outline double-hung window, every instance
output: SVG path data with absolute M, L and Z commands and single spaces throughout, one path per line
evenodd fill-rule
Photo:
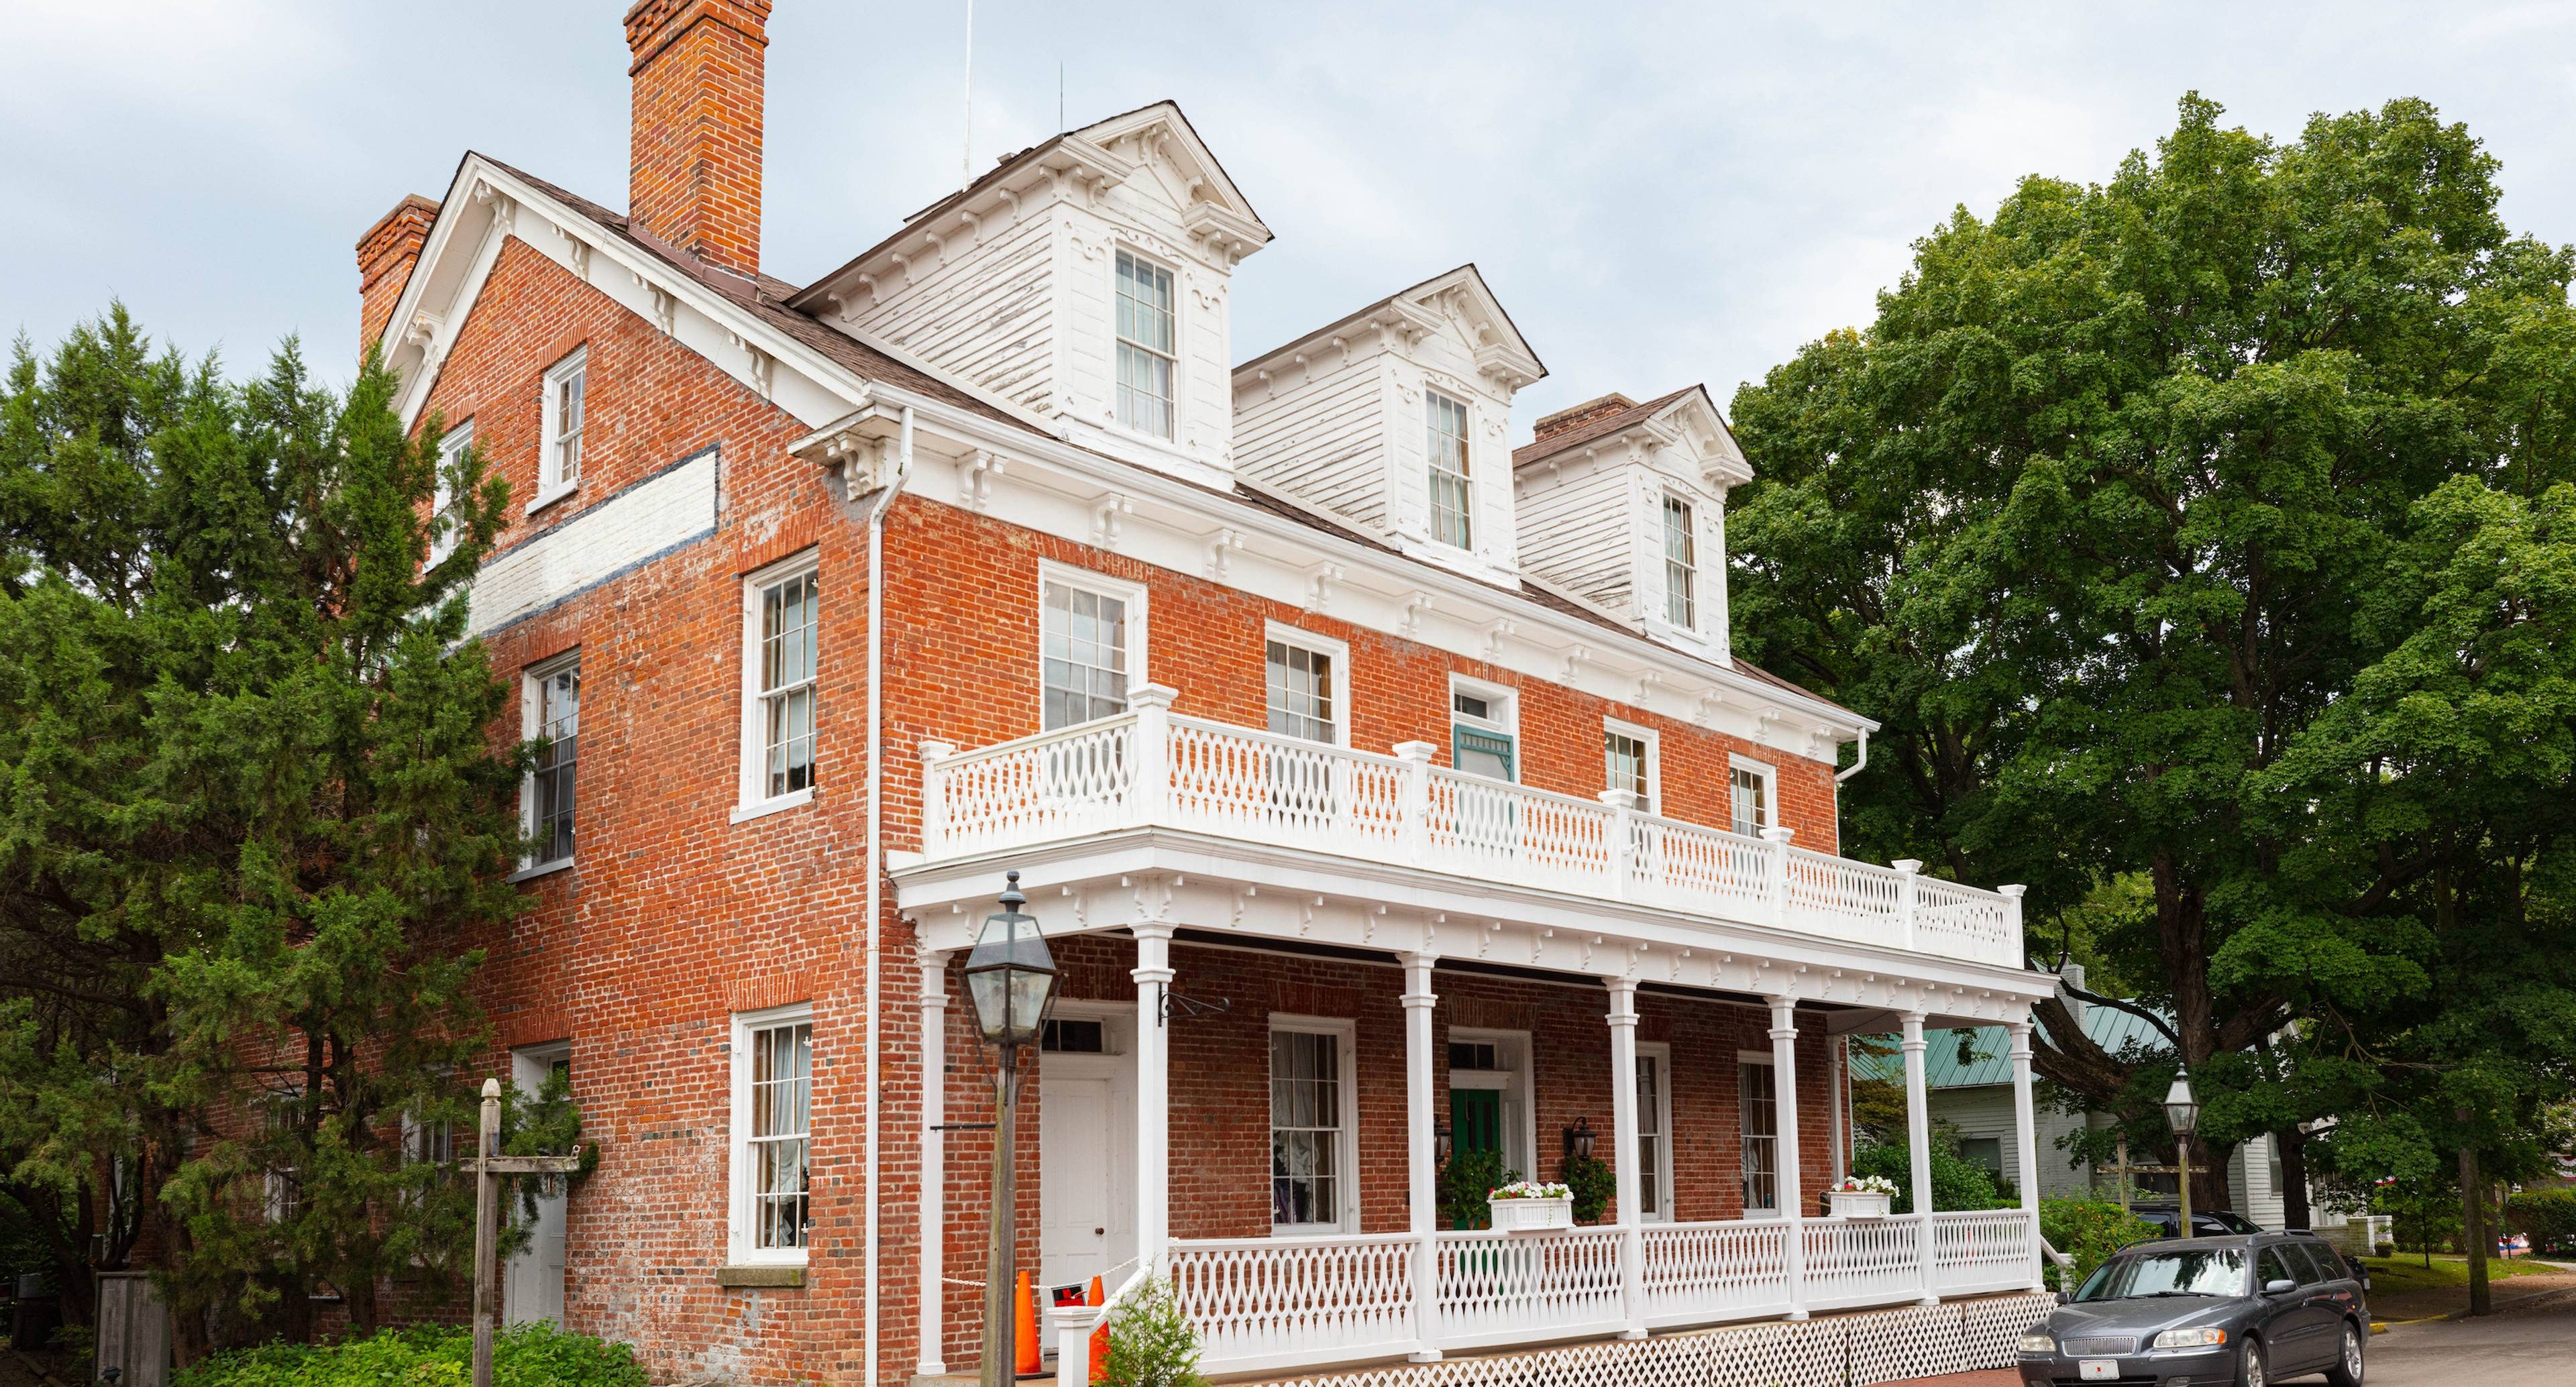
M 1126 712 L 1133 674 L 1142 668 L 1141 629 L 1144 593 L 1136 586 L 1050 566 L 1041 575 L 1041 653 L 1042 729 L 1051 730 Z
M 1741 1113 L 1741 1175 L 1742 1207 L 1746 1217 L 1779 1215 L 1778 1129 L 1774 1069 L 1768 1057 L 1743 1056 L 1739 1063 L 1739 1101 Z
M 1651 1221 L 1669 1221 L 1672 1217 L 1672 1171 L 1670 1136 L 1670 1049 L 1663 1043 L 1639 1043 L 1636 1058 L 1636 1108 L 1639 1139 L 1638 1178 L 1641 1218 Z
M 580 668 L 578 653 L 530 667 L 523 684 L 523 725 L 525 738 L 543 743 L 522 787 L 523 829 L 533 841 L 529 867 L 558 866 L 573 859 L 575 847 L 575 801 L 580 699 Z
M 1516 781 L 1516 706 L 1510 691 L 1493 686 L 1453 681 L 1452 762 L 1458 770 L 1503 781 Z
M 809 1007 L 799 1006 L 736 1016 L 733 1040 L 733 1198 L 732 1259 L 738 1262 L 805 1262 L 809 1228 L 812 1065 L 812 1021 Z
M 1117 380 L 1116 417 L 1120 424 L 1158 439 L 1173 437 L 1176 328 L 1172 272 L 1123 250 L 1116 255 Z
M 426 563 L 432 567 L 443 561 L 458 545 L 457 520 L 453 514 L 455 474 L 473 441 L 474 423 L 470 419 L 447 432 L 440 440 L 430 522 L 431 530 Z
M 1731 829 L 1738 834 L 1753 836 L 1776 824 L 1772 767 L 1743 757 L 1730 757 Z
M 1473 535 L 1470 472 L 1470 412 L 1465 404 L 1426 389 L 1424 396 L 1426 409 L 1430 530 L 1433 540 L 1460 549 L 1473 549 Z
M 753 576 L 746 584 L 745 806 L 799 801 L 811 795 L 818 774 L 817 721 L 819 645 L 819 575 L 811 552 Z
M 1605 789 L 1628 791 L 1636 795 L 1638 807 L 1650 812 L 1659 812 L 1658 796 L 1657 735 L 1648 729 L 1617 722 L 1607 722 L 1604 731 L 1605 761 Z
M 585 413 L 586 347 L 573 352 L 545 373 L 541 414 L 541 454 L 538 495 L 532 509 L 577 486 L 581 478 Z
M 1355 1199 L 1350 1177 L 1352 1027 L 1339 1021 L 1285 1022 L 1274 1019 L 1270 1037 L 1273 1227 L 1279 1231 L 1336 1231 L 1350 1227 Z
M 1667 494 L 1662 505 L 1666 619 L 1672 626 L 1687 631 L 1697 631 L 1697 560 L 1692 507 L 1680 498 Z

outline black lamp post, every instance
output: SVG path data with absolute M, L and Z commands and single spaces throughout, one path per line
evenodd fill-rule
M 2190 1085 L 2186 1068 L 2179 1067 L 2163 1103 L 2170 1127 L 2176 1135 L 2180 1217 L 2179 1236 L 2187 1238 L 2193 1235 L 2188 1140 L 2196 1129 L 2201 1107 Z
M 1596 1135 L 1589 1126 L 1588 1117 L 1579 1117 L 1574 1124 L 1562 1129 L 1564 1156 L 1569 1160 L 1578 1158 L 1589 1160 L 1592 1154 Z
M 988 917 L 965 968 L 965 982 L 982 1041 L 998 1048 L 989 1242 L 985 1293 L 981 1387 L 1010 1387 L 1016 1376 L 1015 1329 L 1015 1107 L 1019 1051 L 1039 1040 L 1059 982 L 1057 970 L 1035 918 L 1019 909 L 1027 900 L 1017 887 L 1019 872 L 1010 871 L 1000 902 L 1002 910 Z

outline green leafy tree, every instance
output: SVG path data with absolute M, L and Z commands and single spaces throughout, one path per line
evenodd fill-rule
M 492 737 L 509 695 L 464 631 L 464 589 L 506 510 L 506 487 L 470 452 L 440 479 L 436 419 L 411 436 L 390 408 L 394 379 L 372 361 L 345 394 L 316 386 L 290 342 L 261 377 L 239 384 L 150 346 L 120 306 L 42 359 L 21 342 L 0 397 L 0 981 L 0 1166 L 16 1204 L 108 1242 L 111 1266 L 148 1234 L 188 1362 L 203 1353 L 209 1315 L 224 1335 L 310 1337 L 311 1292 L 337 1289 L 361 1333 L 378 1323 L 377 1284 L 395 1271 L 445 1282 L 458 1270 L 470 1185 L 424 1159 L 440 1126 L 471 1132 L 471 1097 L 460 1078 L 487 1043 L 467 987 L 486 939 L 516 914 L 518 749 Z M 454 547 L 425 570 L 436 526 Z
M 1206 1387 L 1206 1378 L 1197 1371 L 1202 1348 L 1169 1284 L 1160 1277 L 1150 1277 L 1111 1311 L 1108 1321 L 1110 1339 L 1100 1381 L 1108 1387 Z
M 2570 252 L 2514 236 L 2497 215 L 2497 164 L 2466 131 L 2416 100 L 2310 121 L 2294 142 L 2231 129 L 2195 94 L 2170 134 L 2097 186 L 2030 177 L 1986 220 L 1960 209 L 1927 236 L 1867 330 L 1832 332 L 1735 398 L 1735 424 L 1758 473 L 1731 511 L 1736 648 L 1880 720 L 1868 770 L 1846 788 L 1847 847 L 1866 857 L 1915 857 L 1963 881 L 2025 881 L 2034 963 L 2065 951 L 2136 990 L 2135 1004 L 2189 1064 L 2206 1104 L 2195 1203 L 2226 1208 L 2225 1159 L 2248 1136 L 2273 1132 L 2297 1184 L 2312 1118 L 2342 1117 L 2318 1158 L 2361 1170 L 2422 1166 L 2461 1140 L 2507 1146 L 2561 1074 L 2571 935 L 2557 875 L 2568 837 L 2565 598 L 2555 580 L 2559 485 L 2576 472 L 2576 314 L 2567 307 Z M 2104 1053 L 2054 1001 L 2040 1008 L 2039 1071 L 2087 1107 L 2112 1114 L 2140 1152 L 2171 1146 L 2153 1110 L 2172 1052 Z
M 1952 1140 L 1934 1140 L 1930 1146 L 1934 1211 L 1982 1210 L 2017 1204 L 2017 1198 L 2006 1193 L 2005 1185 L 1983 1167 L 1961 1157 Z M 1862 1145 L 1856 1149 L 1849 1169 L 1854 1176 L 1882 1176 L 1896 1185 L 1890 1211 L 1901 1214 L 1914 1212 L 1910 1147 L 1899 1142 Z

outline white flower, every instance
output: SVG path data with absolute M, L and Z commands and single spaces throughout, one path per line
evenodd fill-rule
M 1515 1199 L 1550 1199 L 1571 1197 L 1570 1186 L 1561 1183 L 1522 1180 L 1496 1188 L 1490 1192 L 1489 1198 L 1494 1200 Z

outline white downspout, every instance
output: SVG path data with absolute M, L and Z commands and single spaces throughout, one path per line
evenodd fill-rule
M 880 1351 L 881 1085 L 881 880 L 884 858 L 882 819 L 883 710 L 881 693 L 884 571 L 882 535 L 884 518 L 908 476 L 913 462 L 914 416 L 911 406 L 902 409 L 894 473 L 871 506 L 866 521 L 868 541 L 867 733 L 868 769 L 866 796 L 868 839 L 865 908 L 868 927 L 865 989 L 866 1020 L 864 1168 L 867 1193 L 863 1261 L 867 1300 L 864 1325 L 866 1380 L 869 1387 L 878 1383 Z
M 1868 729 L 1864 727 L 1858 730 L 1858 755 L 1854 765 L 1836 773 L 1834 780 L 1837 785 L 1844 783 L 1865 769 L 1868 763 Z

